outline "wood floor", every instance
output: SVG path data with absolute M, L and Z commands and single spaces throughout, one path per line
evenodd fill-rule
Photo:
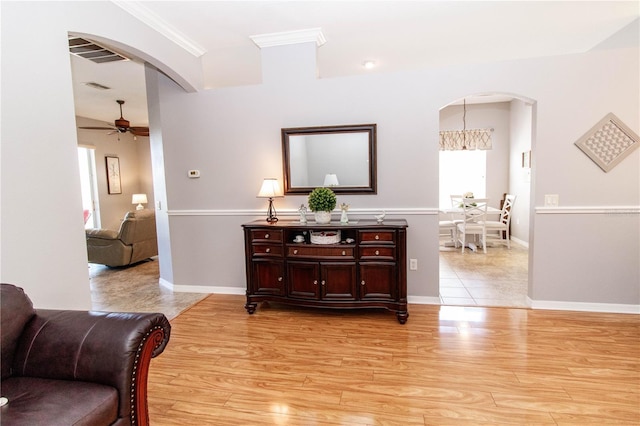
M 164 353 L 152 361 L 148 387 L 151 425 L 176 425 L 468 425 L 499 424 L 564 425 L 640 425 L 640 317 L 636 315 L 581 313 L 504 308 L 421 305 L 410 305 L 408 322 L 401 326 L 391 312 L 372 310 L 346 312 L 295 308 L 272 304 L 259 306 L 254 316 L 245 313 L 243 296 L 211 295 L 172 320 L 172 336 Z

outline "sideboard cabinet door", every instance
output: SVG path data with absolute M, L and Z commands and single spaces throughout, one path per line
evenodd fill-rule
M 373 299 L 380 300 L 396 300 L 396 295 L 397 282 L 396 273 L 396 266 L 392 263 L 360 263 L 360 298 L 363 300 Z
M 283 296 L 285 295 L 284 262 L 280 261 L 266 261 L 258 259 L 253 261 L 253 275 L 255 288 L 252 291 L 257 294 Z
M 355 262 L 334 262 L 336 263 L 323 262 L 321 265 L 321 300 L 344 300 L 355 301 L 357 297 L 356 284 L 356 266 Z
M 318 300 L 320 295 L 319 282 L 319 266 L 318 262 L 288 261 L 287 266 L 288 296 L 292 298 Z

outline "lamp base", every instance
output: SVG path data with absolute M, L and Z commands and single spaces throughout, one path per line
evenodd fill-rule
M 266 221 L 269 223 L 274 223 L 278 221 L 278 219 L 276 216 L 276 211 L 273 205 L 273 198 L 269 198 L 269 205 L 267 213 L 268 215 Z
M 136 210 L 143 210 L 144 208 L 145 207 L 141 204 L 139 204 L 136 206 Z

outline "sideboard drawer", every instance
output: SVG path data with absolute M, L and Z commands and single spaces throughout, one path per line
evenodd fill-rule
M 359 234 L 360 239 L 360 243 L 365 244 L 369 244 L 374 243 L 378 244 L 383 243 L 395 243 L 395 232 L 390 230 L 372 231 L 367 230 L 365 231 L 360 231 Z
M 366 247 L 360 247 L 360 259 L 365 260 L 395 260 L 395 247 L 383 246 L 368 246 Z
M 298 246 L 288 246 L 287 251 L 287 257 L 294 258 L 301 257 L 340 258 L 351 259 L 355 258 L 354 251 L 354 247 L 351 246 L 347 247 L 336 247 L 334 246 L 328 247 L 309 245 L 307 246 L 302 245 Z
M 268 244 L 253 244 L 252 247 L 252 255 L 255 257 L 282 257 L 283 253 L 283 249 L 282 245 Z
M 251 240 L 254 242 L 283 242 L 283 231 L 276 229 L 256 229 L 251 231 Z

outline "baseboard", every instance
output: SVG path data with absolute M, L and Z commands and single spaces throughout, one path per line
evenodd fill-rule
M 600 303 L 579 302 L 547 301 L 533 300 L 527 297 L 527 301 L 531 309 L 594 312 L 609 313 L 632 314 L 640 314 L 640 305 Z M 203 286 L 175 285 L 161 278 L 158 283 L 164 287 L 175 292 L 201 293 L 208 294 L 220 294 L 243 295 L 247 294 L 245 288 L 220 286 Z M 414 304 L 435 305 L 441 305 L 440 297 L 421 296 L 413 296 L 409 295 L 407 299 L 408 303 Z
M 588 312 L 614 313 L 629 314 L 640 314 L 640 305 L 622 304 L 599 303 L 581 302 L 548 301 L 532 300 L 528 297 L 528 301 L 532 309 L 549 310 L 577 311 Z
M 408 303 L 416 304 L 435 305 L 440 305 L 441 303 L 440 298 L 438 297 L 420 296 L 408 296 L 407 299 Z
M 177 292 L 192 293 L 215 294 L 221 294 L 244 295 L 246 294 L 246 289 L 237 287 L 213 286 L 204 286 L 182 285 L 175 285 L 161 278 L 159 281 L 160 285 L 172 291 Z
M 514 242 L 524 247 L 529 248 L 529 242 L 527 241 L 521 240 L 512 236 L 511 237 L 511 242 L 514 243 Z

